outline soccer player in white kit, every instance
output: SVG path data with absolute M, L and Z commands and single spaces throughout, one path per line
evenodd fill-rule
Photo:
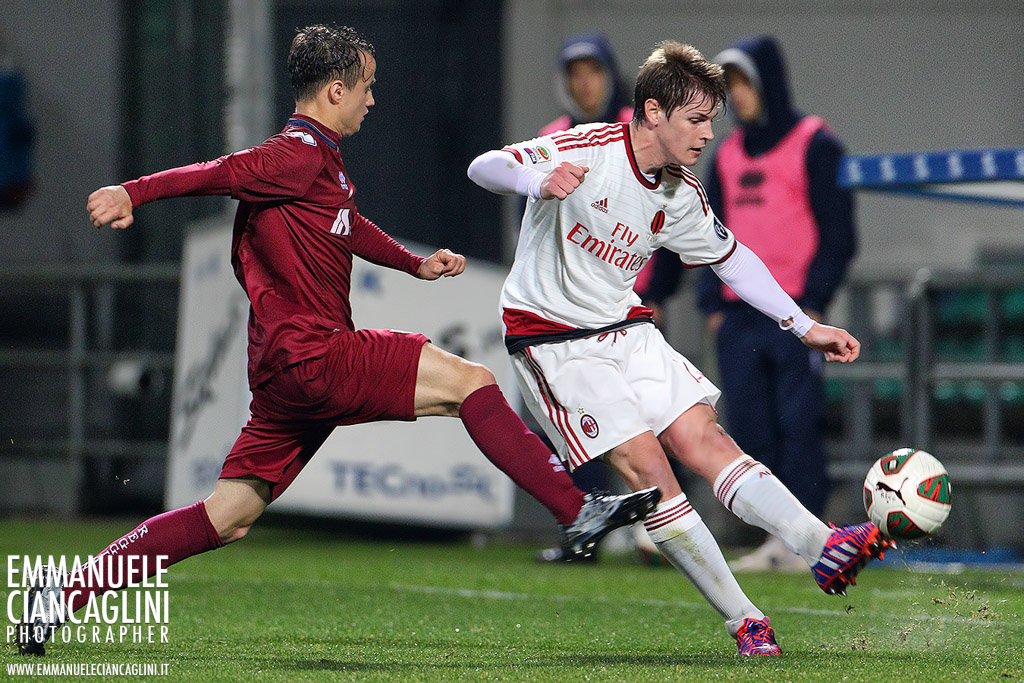
M 674 457 L 710 483 L 722 504 L 745 521 L 769 531 L 807 562 L 825 593 L 843 593 L 862 565 L 891 546 L 873 523 L 832 529 L 808 512 L 765 466 L 743 453 L 717 423 L 718 390 L 693 364 L 667 344 L 631 287 L 637 273 L 658 247 L 673 250 L 687 267 L 707 265 L 740 296 L 834 362 L 852 362 L 859 354 L 860 344 L 844 330 L 813 322 L 779 286 L 762 262 L 716 218 L 696 177 L 686 168 L 695 164 L 712 135 L 711 122 L 726 99 L 723 72 L 692 47 L 667 40 L 659 45 L 641 67 L 635 86 L 634 118 L 631 123 L 589 124 L 485 153 L 471 163 L 469 178 L 489 191 L 528 196 L 515 261 L 500 297 L 506 341 L 524 400 L 571 468 L 601 456 L 635 489 L 658 485 L 664 500 L 644 526 L 662 554 L 686 575 L 723 617 L 742 655 L 780 654 L 769 619 L 749 601 L 732 576 L 714 538 L 682 492 L 665 456 Z

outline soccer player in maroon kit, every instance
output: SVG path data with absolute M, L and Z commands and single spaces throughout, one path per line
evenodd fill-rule
M 213 493 L 204 501 L 154 517 L 111 544 L 98 556 L 98 562 L 148 557 L 147 572 L 155 572 L 157 556 L 167 556 L 167 565 L 243 538 L 264 509 L 287 488 L 336 426 L 380 420 L 409 420 L 432 415 L 459 417 L 483 454 L 553 513 L 563 527 L 563 542 L 570 551 L 585 555 L 609 530 L 644 517 L 661 497 L 656 487 L 625 496 L 585 494 L 574 487 L 564 468 L 507 404 L 489 369 L 441 350 L 419 334 L 353 328 L 349 295 L 352 254 L 425 280 L 456 276 L 465 269 L 465 258 L 444 248 L 425 258 L 413 255 L 359 213 L 339 149 L 341 138 L 355 134 L 372 104 L 376 65 L 373 45 L 351 28 L 317 25 L 299 30 L 292 43 L 287 62 L 297 109 L 282 131 L 256 147 L 203 163 L 172 169 L 92 192 L 87 205 L 93 225 L 124 229 L 133 223 L 133 208 L 161 198 L 202 195 L 228 195 L 240 201 L 234 224 L 231 259 L 237 278 L 250 299 L 248 371 L 253 398 L 250 418 L 227 457 Z M 90 595 L 107 590 L 102 583 L 82 587 L 64 577 L 43 576 L 30 591 L 47 606 L 64 598 L 70 614 L 85 604 Z M 36 618 L 17 632 L 20 652 L 43 655 L 45 642 L 61 623 Z

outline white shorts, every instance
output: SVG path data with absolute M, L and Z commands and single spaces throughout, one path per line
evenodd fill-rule
M 573 469 L 647 431 L 658 435 L 688 409 L 702 401 L 714 406 L 722 393 L 699 370 L 667 343 L 659 330 L 653 324 L 640 324 L 615 332 L 574 340 L 529 347 L 512 355 L 512 363 L 524 402 L 555 446 L 561 459 Z

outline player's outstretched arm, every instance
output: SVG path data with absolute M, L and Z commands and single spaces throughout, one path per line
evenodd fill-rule
M 440 249 L 423 261 L 416 273 L 417 278 L 425 280 L 435 280 L 441 277 L 453 277 L 462 273 L 466 266 L 466 260 L 463 255 L 454 253 L 447 249 Z
M 815 322 L 805 313 L 799 309 L 794 301 L 780 286 L 760 259 L 742 243 L 737 242 L 731 256 L 724 261 L 711 266 L 718 277 L 729 286 L 747 303 L 780 323 L 780 327 L 794 333 L 809 347 L 823 352 L 827 361 L 851 362 L 859 356 L 860 343 L 845 330 Z
M 89 213 L 92 224 L 98 229 L 109 223 L 112 229 L 123 229 L 129 227 L 133 222 L 133 207 L 131 199 L 126 189 L 120 185 L 113 185 L 98 189 L 89 195 L 86 208 Z
M 861 343 L 844 329 L 818 323 L 814 323 L 805 335 L 801 339 L 806 346 L 823 352 L 826 360 L 830 362 L 851 362 L 859 358 Z
M 528 168 L 514 158 L 509 152 L 502 150 L 492 150 L 477 157 L 469 166 L 467 174 L 472 181 L 485 189 L 498 194 L 516 194 L 537 199 L 564 199 L 582 183 L 590 167 L 563 162 L 550 172 L 546 174 L 536 169 Z

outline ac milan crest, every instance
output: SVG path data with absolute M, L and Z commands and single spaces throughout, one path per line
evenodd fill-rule
M 661 230 L 664 225 L 665 221 L 665 214 L 663 210 L 659 210 L 655 215 L 652 221 L 651 226 L 651 231 L 652 235 L 657 235 Z
M 585 435 L 591 438 L 596 438 L 599 432 L 599 427 L 597 421 L 593 417 L 588 414 L 581 415 L 580 422 L 581 428 Z

